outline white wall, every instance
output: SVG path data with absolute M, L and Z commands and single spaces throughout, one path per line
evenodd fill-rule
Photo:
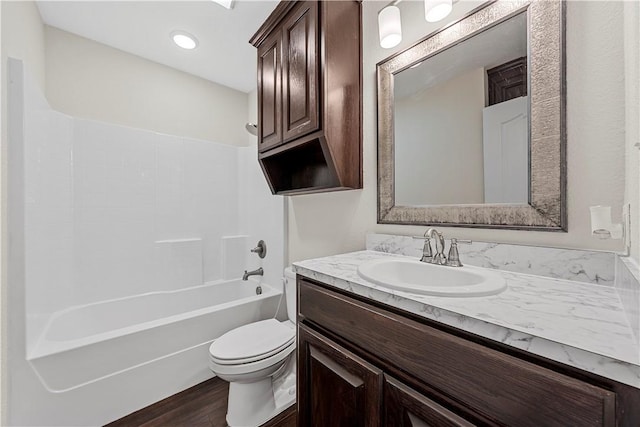
M 620 218 L 625 184 L 624 113 L 624 72 L 622 32 L 623 24 L 623 2 L 590 2 L 570 1 L 567 5 L 567 74 L 568 176 L 568 233 L 492 230 L 441 227 L 446 237 L 466 238 L 475 240 L 532 244 L 562 247 L 621 250 L 621 241 L 601 241 L 590 236 L 589 205 L 612 205 L 615 220 Z M 412 235 L 423 234 L 425 227 L 382 225 L 376 224 L 376 113 L 375 64 L 388 56 L 409 46 L 428 33 L 427 23 L 415 28 L 410 21 L 425 22 L 419 13 L 403 14 L 403 42 L 397 47 L 388 51 L 379 47 L 377 32 L 377 13 L 387 2 L 370 1 L 363 3 L 363 33 L 364 183 L 364 190 L 291 197 L 289 205 L 289 251 L 291 261 L 362 249 L 365 244 L 365 234 L 370 231 L 384 233 Z M 455 5 L 451 20 L 456 19 L 475 5 L 468 2 L 460 2 Z
M 7 322 L 3 322 L 5 311 L 4 307 L 5 301 L 5 264 L 4 260 L 5 250 L 5 239 L 1 238 L 6 230 L 5 223 L 5 205 L 4 192 L 2 188 L 4 185 L 4 169 L 3 160 L 0 160 L 0 425 L 5 425 L 6 403 L 6 397 L 5 377 L 4 372 L 7 367 L 5 348 L 5 326 Z M 4 85 L 0 82 L 0 129 L 4 129 L 5 125 L 4 111 L 3 107 L 4 103 L 5 90 Z M 4 138 L 0 130 L 0 157 L 4 160 Z M 2 33 L 2 8 L 0 4 L 0 41 Z M 0 81 L 3 82 L 6 78 L 0 64 Z M 0 61 L 2 61 L 2 54 L 0 51 Z
M 632 223 L 631 230 L 631 255 L 636 260 L 640 260 L 640 146 L 636 146 L 640 141 L 640 25 L 640 2 L 624 2 L 624 21 L 625 85 L 625 123 L 626 137 L 625 141 L 626 151 L 626 181 L 625 202 L 630 203 Z
M 240 205 L 239 211 L 242 234 L 247 235 L 249 248 L 253 248 L 259 240 L 264 240 L 267 246 L 267 256 L 263 259 L 259 259 L 257 255 L 246 251 L 246 268 L 252 270 L 260 267 L 264 267 L 264 282 L 281 289 L 282 285 L 283 270 L 286 265 L 287 256 L 286 251 L 286 222 L 285 197 L 272 195 L 261 169 L 257 160 L 257 137 L 246 133 L 248 146 L 240 149 L 239 154 L 240 167 L 238 169 L 239 176 L 238 183 L 241 189 L 239 200 Z M 249 100 L 248 116 L 251 123 L 257 123 L 257 90 L 253 90 L 248 94 Z
M 484 203 L 483 110 L 485 104 L 485 73 L 483 68 L 476 68 L 437 85 L 395 101 L 394 119 L 396 123 L 395 148 L 395 204 L 402 205 L 463 204 Z
M 257 142 L 250 146 L 240 148 L 239 153 L 238 183 L 241 190 L 239 194 L 240 209 L 239 213 L 241 234 L 247 236 L 244 254 L 244 268 L 248 270 L 254 270 L 260 267 L 264 268 L 264 275 L 261 281 L 279 290 L 283 289 L 282 283 L 283 271 L 286 261 L 286 221 L 284 196 L 272 196 L 257 161 Z M 256 247 L 258 240 L 263 240 L 267 247 L 267 253 L 265 259 L 260 259 L 257 254 L 251 253 L 250 249 Z M 280 309 L 284 309 L 284 299 Z
M 9 101 L 10 114 L 16 115 L 25 111 L 22 116 L 24 133 L 22 138 L 13 135 L 9 141 L 12 166 L 10 177 L 10 232 L 14 243 L 24 240 L 24 253 L 12 244 L 10 269 L 16 268 L 15 258 L 25 256 L 24 284 L 14 279 L 10 282 L 11 292 L 15 294 L 20 289 L 25 293 L 25 305 L 32 309 L 26 312 L 30 318 L 27 324 L 27 347 L 39 333 L 45 319 L 42 315 L 50 313 L 49 307 L 62 308 L 61 302 L 73 293 L 72 281 L 73 249 L 73 177 L 74 122 L 72 118 L 50 110 L 42 92 L 33 84 L 20 86 L 12 80 L 12 89 L 24 91 L 22 110 L 13 95 Z M 23 316 L 22 307 L 15 307 L 10 315 L 12 319 Z M 12 133 L 19 123 L 11 121 Z M 12 67 L 11 71 L 17 80 L 20 76 Z M 16 169 L 14 164 L 20 164 L 21 170 Z M 9 333 L 15 336 L 16 332 L 13 328 Z M 20 226 L 22 236 L 16 234 Z M 24 79 L 31 80 L 27 74 Z
M 242 146 L 246 145 L 244 125 L 247 112 L 247 94 L 165 66 L 46 25 L 45 29 L 46 51 L 46 96 L 53 108 L 66 114 L 165 133 Z
M 45 85 L 45 53 L 44 26 L 35 2 L 31 1 L 1 2 L 2 12 L 2 70 L 6 71 L 7 56 L 23 60 L 30 67 L 31 73 L 37 85 L 44 91 Z M 3 87 L 7 84 L 3 81 Z
M 25 219 L 27 312 L 29 316 L 45 317 L 66 307 L 162 290 L 174 290 L 222 278 L 222 236 L 238 234 L 238 186 L 232 184 L 236 178 L 239 152 L 237 147 L 71 117 L 49 109 L 44 98 L 27 88 L 25 111 L 24 163 L 25 167 Z M 27 335 L 34 339 L 38 336 L 38 329 Z
M 7 112 L 7 58 L 12 57 L 21 59 L 29 65 L 37 85 L 44 91 L 45 79 L 44 28 L 36 4 L 32 1 L 12 2 L 2 1 L 0 5 L 1 24 L 0 47 L 1 64 L 0 79 L 1 108 L 2 112 L 0 121 L 1 135 L 1 195 L 2 206 L 0 213 L 2 242 L 1 253 L 2 257 L 0 298 L 2 351 L 0 368 L 2 384 L 0 392 L 2 402 L 0 406 L 0 424 L 6 425 L 7 408 L 10 403 L 10 397 L 8 392 L 9 382 L 6 374 L 9 361 L 8 347 L 24 344 L 24 339 L 19 339 L 10 343 L 7 336 L 8 320 L 9 313 L 7 309 L 9 300 L 8 289 L 9 284 L 7 262 L 8 237 L 7 228 Z M 22 299 L 18 298 L 11 303 L 23 303 Z

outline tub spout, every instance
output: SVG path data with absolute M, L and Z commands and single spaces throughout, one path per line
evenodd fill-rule
M 255 270 L 251 271 L 249 271 L 245 270 L 242 278 L 243 281 L 247 281 L 250 276 L 256 275 L 263 276 L 264 272 L 262 267 L 259 268 Z

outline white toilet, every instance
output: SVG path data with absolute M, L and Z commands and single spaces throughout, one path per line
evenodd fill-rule
M 226 333 L 212 343 L 209 349 L 210 365 L 211 370 L 222 379 L 230 382 L 227 416 L 226 420 L 230 427 L 248 427 L 259 426 L 295 401 L 295 389 L 291 386 L 284 400 L 280 399 L 275 402 L 273 380 L 287 370 L 295 369 L 296 304 L 295 275 L 291 268 L 286 268 L 284 275 L 284 288 L 288 320 L 281 322 L 275 319 L 269 319 L 241 326 Z M 295 379 L 286 382 L 295 385 Z

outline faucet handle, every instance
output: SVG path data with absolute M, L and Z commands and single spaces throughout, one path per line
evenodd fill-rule
M 459 254 L 457 246 L 458 239 L 452 237 L 450 248 L 447 259 L 446 265 L 454 267 L 462 267 L 463 265 L 459 258 Z M 469 244 L 472 242 L 470 241 L 460 241 L 460 243 Z
M 260 240 L 255 248 L 251 249 L 250 252 L 258 254 L 259 258 L 264 258 L 266 255 L 267 250 L 266 243 L 262 240 Z
M 430 242 L 430 238 L 426 237 L 424 240 L 423 252 L 422 257 L 419 261 L 424 262 L 431 263 L 433 259 L 433 256 L 431 247 Z

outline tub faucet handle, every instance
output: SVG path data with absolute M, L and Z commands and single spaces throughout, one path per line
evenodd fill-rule
M 260 240 L 257 244 L 257 246 L 249 251 L 253 252 L 251 253 L 256 253 L 261 258 L 265 258 L 267 250 L 266 243 L 262 240 Z

